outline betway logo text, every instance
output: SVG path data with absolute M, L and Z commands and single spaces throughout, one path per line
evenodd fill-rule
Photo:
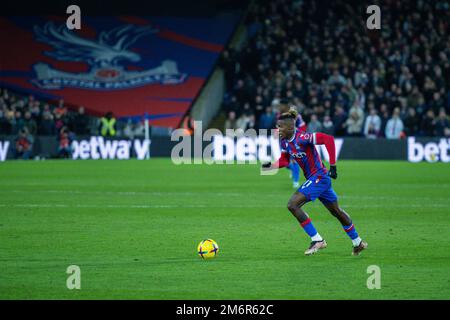
M 433 142 L 429 142 L 424 145 L 420 142 L 416 142 L 415 137 L 408 137 L 408 160 L 411 162 L 419 162 L 425 160 L 429 162 L 435 162 L 440 161 L 445 162 L 449 162 L 450 158 L 448 154 L 448 150 L 450 146 L 450 139 L 441 138 L 439 143 Z
M 220 130 L 212 128 L 202 132 L 202 121 L 194 121 L 195 130 L 193 135 L 185 135 L 184 130 L 178 129 L 173 131 L 171 137 L 171 141 L 179 141 L 171 150 L 171 159 L 174 164 L 213 164 L 254 163 L 258 161 L 265 162 L 279 159 L 281 154 L 279 141 L 277 132 L 274 130 L 268 130 L 262 129 L 257 131 L 253 129 L 249 129 L 245 131 L 241 129 L 227 129 L 224 136 Z M 329 162 L 329 157 L 325 145 L 316 145 L 316 149 L 325 161 Z M 336 151 L 336 156 L 338 156 L 343 144 L 343 139 L 335 139 Z
M 141 160 L 149 157 L 150 147 L 150 140 L 142 140 L 135 139 L 134 141 L 128 140 L 106 140 L 102 137 L 91 137 L 90 140 L 72 141 L 72 159 L 130 159 L 132 150 L 136 152 L 137 159 Z
M 0 162 L 6 160 L 6 158 L 8 151 L 10 143 L 9 141 L 0 141 Z
M 213 140 L 214 160 L 219 161 L 231 161 L 235 160 L 240 161 L 254 161 L 258 160 L 264 162 L 279 158 L 281 154 L 279 142 L 278 138 L 264 136 L 252 137 L 242 137 L 235 139 L 228 136 L 220 136 L 216 135 Z M 329 156 L 325 146 L 323 145 L 316 145 L 315 147 L 322 159 L 329 162 Z M 338 157 L 343 144 L 343 139 L 335 139 L 336 153 L 336 157 Z M 268 154 L 268 147 L 270 147 L 271 152 Z

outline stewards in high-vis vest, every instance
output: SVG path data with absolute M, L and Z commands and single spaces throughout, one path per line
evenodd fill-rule
M 100 132 L 103 137 L 114 137 L 116 134 L 116 120 L 114 117 L 112 112 L 108 112 L 105 116 L 100 119 Z

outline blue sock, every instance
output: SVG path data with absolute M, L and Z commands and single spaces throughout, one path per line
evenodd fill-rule
M 304 230 L 311 238 L 318 234 L 317 231 L 312 223 L 311 219 L 309 217 L 307 220 L 302 223 L 301 224 L 301 225 Z
M 352 223 L 348 226 L 343 226 L 344 231 L 345 231 L 352 241 L 358 238 L 359 237 L 355 227 L 353 223 Z

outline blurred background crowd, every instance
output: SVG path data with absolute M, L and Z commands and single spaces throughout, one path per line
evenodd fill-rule
M 381 30 L 368 30 L 365 23 L 368 16 L 365 11 L 368 5 L 363 1 L 327 1 L 325 11 L 320 0 L 271 0 L 260 2 L 250 10 L 246 20 L 249 36 L 249 42 L 239 51 L 229 49 L 223 52 L 220 63 L 226 74 L 227 91 L 223 103 L 223 109 L 227 118 L 224 128 L 273 128 L 276 120 L 276 105 L 282 99 L 286 99 L 300 112 L 307 124 L 309 132 L 320 131 L 339 136 L 383 137 L 395 139 L 408 135 L 425 136 L 450 136 L 449 116 L 450 110 L 450 15 L 449 1 L 376 1 L 382 9 L 381 18 Z
M 58 153 L 60 157 L 70 157 L 71 150 L 70 143 L 77 137 L 84 137 L 94 135 L 100 135 L 104 137 L 112 137 L 119 136 L 131 139 L 144 136 L 144 123 L 140 122 L 134 122 L 130 120 L 117 121 L 111 111 L 100 117 L 91 116 L 86 113 L 83 106 L 69 108 L 62 99 L 57 101 L 38 99 L 32 95 L 26 95 L 0 87 L 0 135 L 15 136 L 15 158 L 28 159 L 31 155 L 34 141 L 36 136 L 54 136 L 58 141 L 59 148 Z
M 279 102 L 286 101 L 302 115 L 309 132 L 321 131 L 336 136 L 399 139 L 407 136 L 450 137 L 450 14 L 449 1 L 405 1 L 381 0 L 376 2 L 381 8 L 381 30 L 367 30 L 367 2 L 354 0 L 263 0 L 251 3 L 244 22 L 247 30 L 247 39 L 239 50 L 229 47 L 222 52 L 217 65 L 224 70 L 226 87 L 221 112 L 226 118 L 224 129 L 271 129 L 275 127 Z M 70 142 L 77 136 L 101 135 L 106 137 L 117 136 L 131 138 L 144 136 L 144 123 L 118 119 L 110 112 L 104 115 L 88 116 L 83 106 L 68 107 L 63 100 L 48 101 L 0 87 L 0 135 L 15 135 L 17 157 L 28 158 L 35 135 L 52 136 L 59 140 L 60 156 L 70 156 Z

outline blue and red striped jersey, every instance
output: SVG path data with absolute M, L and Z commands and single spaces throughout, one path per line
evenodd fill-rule
M 295 121 L 295 127 L 299 129 L 302 132 L 306 132 L 306 124 L 303 119 L 301 115 L 299 113 Z
M 315 133 L 306 133 L 296 129 L 294 135 L 290 140 L 286 139 L 281 139 L 281 153 L 288 153 L 300 166 L 306 179 L 317 173 L 327 174 L 327 170 L 322 161 L 315 147 Z

